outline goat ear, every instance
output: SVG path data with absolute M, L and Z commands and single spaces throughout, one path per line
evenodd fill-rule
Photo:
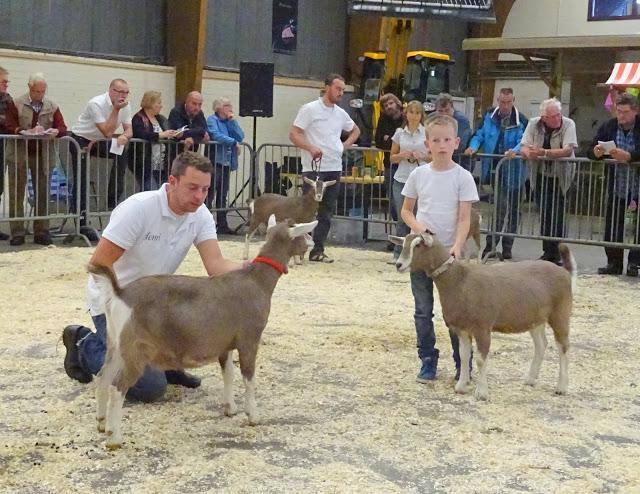
M 388 240 L 395 245 L 397 245 L 402 246 L 404 243 L 404 237 L 395 236 L 393 235 L 388 235 Z
M 336 184 L 336 180 L 330 180 L 332 181 L 328 181 L 324 182 L 323 187 L 326 188 L 332 186 Z
M 312 186 L 315 186 L 316 182 L 312 180 L 307 177 L 302 177 L 304 182 Z
M 271 214 L 269 217 L 267 225 L 267 229 L 269 229 L 275 226 L 277 222 L 276 223 L 276 218 L 274 214 Z
M 427 232 L 422 232 L 421 235 L 423 241 L 427 247 L 431 247 L 433 244 L 433 237 L 431 233 Z
M 303 223 L 297 224 L 289 228 L 289 237 L 294 238 L 310 232 L 315 228 L 318 222 L 316 219 L 315 221 L 308 223 Z

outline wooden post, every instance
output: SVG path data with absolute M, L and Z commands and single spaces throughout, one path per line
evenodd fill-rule
M 182 101 L 190 91 L 202 91 L 202 74 L 204 66 L 204 58 L 207 28 L 207 0 L 167 1 L 167 36 L 166 47 L 168 63 L 176 67 L 175 94 L 175 102 Z

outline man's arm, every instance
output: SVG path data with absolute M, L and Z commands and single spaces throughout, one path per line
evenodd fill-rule
M 343 146 L 344 150 L 346 150 L 350 148 L 355 142 L 359 137 L 361 132 L 360 131 L 359 127 L 354 123 L 354 125 L 352 129 L 349 134 L 348 138 L 344 141 Z
M 454 244 L 450 250 L 450 254 L 459 259 L 461 258 L 461 253 L 465 243 L 466 242 L 470 227 L 470 219 L 472 202 L 466 201 L 460 201 L 458 208 L 458 216 L 457 221 L 456 236 Z
M 196 247 L 198 250 L 204 266 L 209 276 L 217 276 L 231 271 L 243 269 L 246 264 L 241 264 L 224 258 L 220 249 L 218 241 L 213 239 L 201 241 Z
M 94 265 L 102 265 L 113 269 L 113 264 L 125 253 L 125 249 L 112 242 L 104 237 L 102 237 L 98 243 L 95 251 L 89 262 Z
M 121 106 L 114 104 L 111 113 L 106 121 L 102 122 L 95 122 L 95 125 L 105 138 L 110 138 L 117 128 L 118 126 L 118 117 L 120 109 L 127 105 L 126 104 Z M 99 113 L 96 108 L 92 108 L 92 114 L 95 118 Z
M 307 139 L 305 135 L 304 130 L 294 125 L 290 128 L 289 137 L 290 141 L 297 147 L 306 150 L 311 154 L 313 159 L 318 159 L 322 157 L 322 150 L 310 144 Z

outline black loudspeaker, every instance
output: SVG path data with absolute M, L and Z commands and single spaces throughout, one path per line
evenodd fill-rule
M 240 116 L 273 117 L 273 87 L 274 67 L 273 63 L 240 62 Z

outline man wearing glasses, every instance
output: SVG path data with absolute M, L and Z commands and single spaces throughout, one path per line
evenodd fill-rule
M 111 153 L 112 146 L 109 140 L 121 127 L 123 132 L 117 137 L 117 146 L 126 146 L 132 135 L 132 128 L 131 124 L 132 116 L 130 104 L 128 100 L 129 90 L 127 82 L 122 79 L 113 79 L 110 84 L 107 92 L 91 99 L 72 128 L 71 136 L 77 141 L 81 149 L 89 151 L 91 155 L 113 159 L 115 164 L 111 168 L 108 187 L 108 203 L 109 209 L 115 207 L 124 187 L 124 176 L 127 166 L 127 159 L 126 150 L 120 154 Z M 86 210 L 86 194 L 87 190 L 86 175 L 86 154 L 81 157 L 81 167 L 79 184 L 74 184 L 72 191 L 72 208 L 75 208 L 77 194 L 80 193 L 81 227 L 80 232 L 85 235 L 91 241 L 98 241 L 98 237 L 95 231 L 87 225 Z M 70 146 L 74 179 L 77 177 L 77 151 L 74 146 Z

